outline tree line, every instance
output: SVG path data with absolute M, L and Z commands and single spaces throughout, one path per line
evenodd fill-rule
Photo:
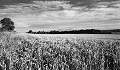
M 107 30 L 101 30 L 91 29 L 88 29 L 84 30 L 78 30 L 64 31 L 55 31 L 57 30 L 49 31 L 41 31 L 35 32 L 31 30 L 30 30 L 27 32 L 25 33 L 38 34 L 112 34 L 112 32 Z

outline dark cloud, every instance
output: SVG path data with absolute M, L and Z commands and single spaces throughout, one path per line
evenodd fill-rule
M 0 4 L 0 9 L 2 9 L 7 8 L 5 6 Z
M 8 5 L 22 3 L 29 3 L 33 1 L 56 1 L 54 0 L 0 0 L 0 5 Z M 96 2 L 106 2 L 117 1 L 119 0 L 65 0 L 66 1 L 70 1 L 70 3 L 75 4 L 81 3 L 79 4 L 83 5 L 89 5 Z M 62 1 L 64 0 L 62 0 L 60 0 Z
M 107 2 L 120 1 L 118 0 L 67 0 L 71 2 L 70 3 L 74 4 L 74 6 L 85 6 L 89 8 L 96 6 L 97 3 L 102 2 Z
M 12 5 L 20 3 L 30 3 L 34 0 L 0 0 L 0 9 L 2 9 L 7 8 L 3 5 Z
M 34 0 L 0 0 L 0 5 L 8 5 L 20 3 L 28 3 Z
M 66 1 L 71 1 L 71 3 L 78 3 L 79 2 L 83 3 L 87 3 L 90 4 L 88 3 L 100 2 L 109 2 L 116 1 L 120 1 L 118 0 L 68 0 Z
M 99 2 L 109 2 L 116 1 L 120 1 L 118 0 L 99 0 Z
M 119 1 L 117 0 L 64 0 L 66 1 L 70 1 L 71 4 L 73 4 L 73 6 L 87 6 L 85 7 L 91 8 L 97 5 L 94 4 L 97 4 L 99 2 L 106 2 Z M 30 3 L 34 1 L 56 1 L 54 0 L 0 0 L 0 9 L 7 8 L 3 6 L 6 5 L 10 5 L 22 3 Z M 62 1 L 63 0 L 61 0 L 61 1 Z

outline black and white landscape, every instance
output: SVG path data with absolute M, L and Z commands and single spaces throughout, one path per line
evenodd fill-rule
M 0 0 L 0 70 L 120 70 L 120 0 Z

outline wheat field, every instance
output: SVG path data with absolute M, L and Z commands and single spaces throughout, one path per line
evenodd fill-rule
M 113 37 L 109 35 L 109 37 L 107 36 L 104 37 L 104 34 L 101 39 L 99 36 L 100 35 L 92 35 L 92 38 L 90 38 L 91 35 L 68 35 L 34 35 L 15 33 L 8 33 L 3 32 L 5 33 L 0 33 L 0 70 L 120 70 L 120 39 L 119 41 L 117 35 L 113 35 Z

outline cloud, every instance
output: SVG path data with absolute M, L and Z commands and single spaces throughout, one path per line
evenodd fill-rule
M 34 0 L 0 0 L 0 5 L 9 5 L 22 3 L 29 3 L 33 1 Z
M 32 14 L 36 13 L 40 13 L 42 11 L 53 11 L 66 9 L 71 8 L 71 5 L 66 3 L 69 3 L 66 1 L 60 1 L 62 2 L 58 1 L 33 1 L 33 2 L 29 4 L 23 3 L 21 3 L 13 5 L 7 5 L 3 6 L 5 7 L 5 9 L 1 9 L 1 12 L 8 13 L 12 13 L 10 12 L 15 13 L 22 13 L 20 14 L 24 13 L 22 14 L 30 13 L 28 14 L 34 13 Z

